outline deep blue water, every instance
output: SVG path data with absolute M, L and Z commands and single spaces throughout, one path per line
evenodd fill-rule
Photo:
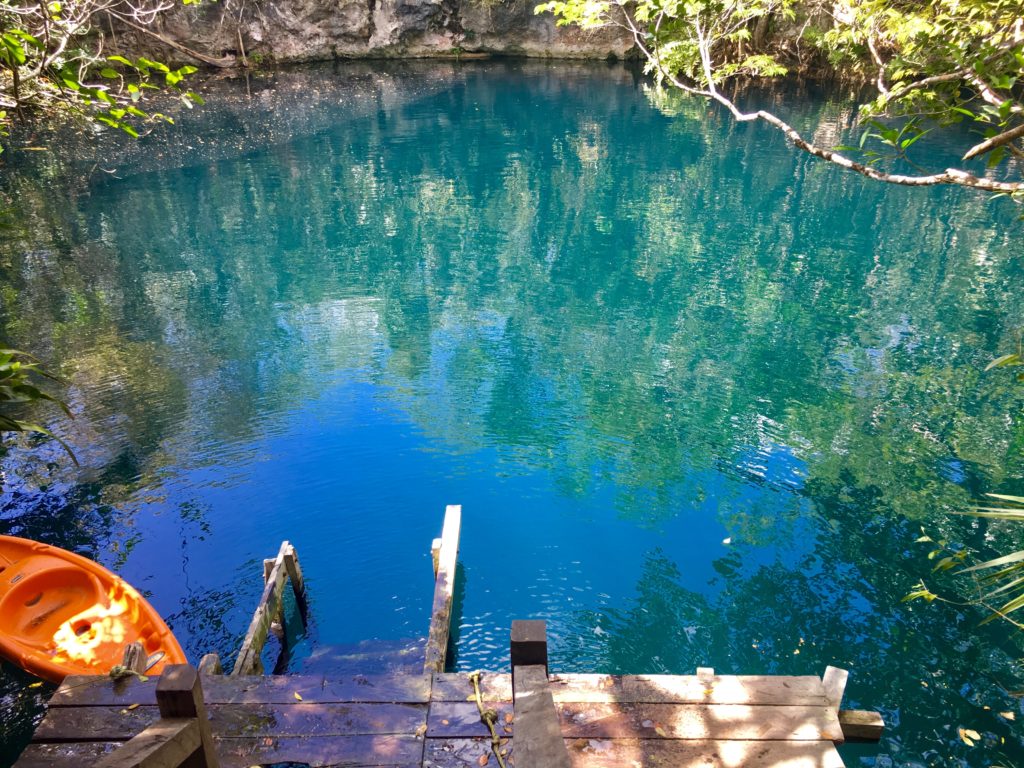
M 1 237 L 4 341 L 34 351 L 67 375 L 74 422 L 52 421 L 80 456 L 77 471 L 52 444 L 15 445 L 6 458 L 0 532 L 37 538 L 97 558 L 148 594 L 194 660 L 212 649 L 231 661 L 260 592 L 261 563 L 286 538 L 297 546 L 311 594 L 313 625 L 292 666 L 316 647 L 425 635 L 432 587 L 429 549 L 448 503 L 464 506 L 453 669 L 504 668 L 512 618 L 546 618 L 556 670 L 691 673 L 698 665 L 736 673 L 820 674 L 829 663 L 851 669 L 846 706 L 881 709 L 890 725 L 881 746 L 843 748 L 848 764 L 989 766 L 1024 756 L 1018 724 L 1020 635 L 972 608 L 899 602 L 920 578 L 952 598 L 970 591 L 963 578 L 933 581 L 921 530 L 989 556 L 1020 543 L 1016 530 L 957 516 L 983 491 L 1021 492 L 1023 386 L 983 365 L 1012 347 L 1022 324 L 1020 225 L 1013 205 L 958 191 L 884 187 L 799 156 L 769 129 L 737 124 L 700 102 L 653 103 L 641 78 L 620 67 L 497 63 L 313 68 L 211 84 L 209 106 L 137 145 L 110 144 L 99 168 L 72 158 L 89 142 L 7 157 L 0 188 L 13 225 Z M 827 144 L 840 144 L 854 117 L 845 95 L 801 85 L 747 97 L 776 104 Z M 8 756 L 25 740 L 45 692 L 5 666 L 2 727 Z M 973 748 L 957 737 L 962 726 L 984 735 Z

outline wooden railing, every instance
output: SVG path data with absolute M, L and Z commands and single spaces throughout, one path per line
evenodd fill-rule
M 156 700 L 160 715 L 160 720 L 94 764 L 94 768 L 219 768 L 219 762 L 214 748 L 210 724 L 206 714 L 199 673 L 192 665 L 169 665 L 164 669 L 156 688 Z

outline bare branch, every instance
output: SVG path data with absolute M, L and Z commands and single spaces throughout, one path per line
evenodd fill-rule
M 236 57 L 228 56 L 218 59 L 205 55 L 163 36 L 156 32 L 134 22 L 117 12 L 111 11 L 112 15 L 127 26 L 155 39 L 172 48 L 210 65 L 222 68 L 230 68 L 236 66 Z
M 972 147 L 965 154 L 962 159 L 966 161 L 1002 146 L 1006 145 L 1015 140 L 1024 136 L 1024 123 L 1014 128 L 992 137 Z

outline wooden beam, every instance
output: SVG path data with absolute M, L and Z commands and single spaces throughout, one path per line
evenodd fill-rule
M 884 730 L 884 721 L 879 712 L 854 710 L 839 710 L 838 716 L 844 737 L 847 742 L 876 742 L 880 740 Z
M 291 584 L 297 607 L 304 627 L 308 627 L 308 604 L 303 575 L 295 548 L 289 543 L 284 556 L 284 565 Z
M 236 675 L 245 675 L 262 674 L 263 669 L 261 656 L 272 622 L 281 610 L 284 579 L 286 575 L 284 556 L 290 545 L 286 540 L 282 545 L 278 555 L 266 576 L 265 587 L 243 642 L 231 674 Z
M 439 553 L 430 627 L 425 652 L 425 664 L 424 669 L 426 673 L 444 673 L 448 643 L 450 636 L 450 627 L 461 523 L 461 506 L 449 505 L 446 510 Z
M 516 764 L 530 768 L 570 768 L 570 759 L 563 740 L 559 718 L 548 685 L 547 671 L 543 665 L 527 665 L 514 668 L 514 719 Z
M 177 718 L 160 721 L 151 726 L 114 751 L 104 756 L 93 764 L 94 768 L 178 768 L 186 763 L 189 759 L 201 746 L 200 730 L 198 721 L 190 718 Z
M 156 699 L 161 719 L 168 720 L 183 718 L 192 719 L 197 725 L 201 744 L 195 751 L 195 757 L 182 764 L 199 768 L 219 768 L 219 762 L 213 744 L 212 733 L 204 702 L 199 673 L 193 666 L 185 665 L 169 665 L 165 667 L 156 688 Z
M 826 695 L 827 704 L 837 710 L 838 710 L 842 700 L 849 674 L 847 670 L 830 666 L 827 666 L 822 678 L 823 685 Z

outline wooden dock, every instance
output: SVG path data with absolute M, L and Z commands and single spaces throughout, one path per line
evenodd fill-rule
M 434 612 L 422 672 L 345 675 L 259 676 L 261 647 L 245 645 L 234 668 L 241 674 L 222 675 L 217 658 L 204 658 L 202 673 L 186 665 L 168 668 L 161 678 L 69 677 L 50 699 L 47 712 L 15 768 L 95 765 L 99 768 L 251 767 L 281 765 L 411 768 L 483 768 L 501 765 L 532 768 L 843 768 L 836 746 L 846 739 L 879 739 L 882 723 L 876 712 L 842 712 L 839 708 L 847 673 L 830 667 L 823 676 L 724 676 L 702 668 L 693 675 L 548 674 L 544 622 L 515 622 L 510 636 L 510 673 L 444 673 L 460 520 L 458 507 L 449 509 L 435 564 Z M 296 554 L 287 542 L 265 569 L 266 588 L 245 641 L 266 637 L 281 609 L 282 573 L 295 581 L 296 597 L 305 596 Z

